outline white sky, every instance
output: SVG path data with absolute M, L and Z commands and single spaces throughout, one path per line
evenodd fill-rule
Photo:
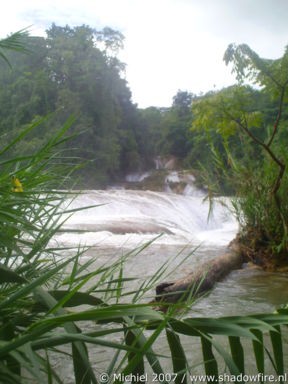
M 75 26 L 85 24 L 97 29 L 109 26 L 122 32 L 125 36 L 125 48 L 119 57 L 127 64 L 126 77 L 132 92 L 133 101 L 141 107 L 154 106 L 169 106 L 178 89 L 190 91 L 197 94 L 213 89 L 218 89 L 236 82 L 222 60 L 225 50 L 230 42 L 246 43 L 263 57 L 276 58 L 281 56 L 288 41 L 288 0 L 77 0 L 11 0 L 3 5 L 0 20 L 0 36 L 4 37 L 10 33 L 31 25 L 33 35 L 42 34 L 54 22 L 58 25 L 66 25 Z

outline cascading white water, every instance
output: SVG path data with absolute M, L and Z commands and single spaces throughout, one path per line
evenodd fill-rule
M 111 190 L 107 191 L 88 191 L 78 196 L 72 204 L 72 208 L 94 205 L 98 205 L 97 207 L 76 213 L 65 224 L 64 229 L 68 232 L 62 235 L 64 242 L 83 241 L 90 245 L 100 242 L 111 245 L 119 245 L 128 241 L 132 243 L 149 240 L 162 233 L 164 235 L 156 242 L 168 244 L 185 244 L 189 243 L 197 245 L 204 239 L 210 242 L 220 245 L 225 245 L 233 238 L 237 230 L 237 225 L 228 209 L 216 201 L 210 220 L 208 221 L 209 202 L 203 202 L 203 197 L 187 196 L 158 192 L 123 190 Z M 71 234 L 70 230 L 86 232 L 75 237 L 75 233 Z
M 78 212 L 68 219 L 63 228 L 64 232 L 57 235 L 55 239 L 65 246 L 84 244 L 92 246 L 82 257 L 95 260 L 89 271 L 93 271 L 96 265 L 102 266 L 111 260 L 119 257 L 137 246 L 153 239 L 162 233 L 164 234 L 142 251 L 133 253 L 126 260 L 123 273 L 125 277 L 135 277 L 139 279 L 127 282 L 130 291 L 137 290 L 143 281 L 150 278 L 168 260 L 172 260 L 167 271 L 169 281 L 173 281 L 193 271 L 202 263 L 217 256 L 233 238 L 237 230 L 237 224 L 228 210 L 216 201 L 211 219 L 207 222 L 209 207 L 208 202 L 203 202 L 203 193 L 191 185 L 190 195 L 177 195 L 172 193 L 124 190 L 86 191 L 77 197 L 69 208 L 83 207 L 96 204 L 100 206 L 87 210 Z M 235 271 L 217 285 L 210 295 L 201 299 L 192 306 L 189 316 L 219 316 L 271 311 L 288 300 L 288 281 L 286 276 L 270 274 L 254 268 L 248 268 Z M 89 357 L 98 370 L 107 366 L 105 362 L 111 360 L 111 350 L 90 345 L 89 350 Z M 191 367 L 201 360 L 201 346 L 195 345 L 191 350 L 191 338 L 183 338 L 182 342 Z M 65 383 L 70 384 L 74 383 L 74 374 L 70 361 L 65 364 L 62 359 L 54 363 L 58 366 Z M 168 355 L 168 347 L 160 336 L 156 347 L 159 351 L 159 355 Z M 167 372 L 171 371 L 170 361 L 166 359 L 163 365 Z M 145 299 L 145 303 L 155 297 L 155 293 L 153 289 Z M 191 253 L 191 257 L 179 268 L 179 262 Z M 86 330 L 94 330 L 94 323 L 87 326 Z M 201 246 L 194 252 L 190 253 L 197 245 Z M 160 275 L 165 282 L 167 277 Z M 125 295 L 123 300 L 129 300 Z
M 235 236 L 238 226 L 231 213 L 219 202 L 215 202 L 211 219 L 207 221 L 209 206 L 209 202 L 203 202 L 203 196 L 178 195 L 173 193 L 125 190 L 94 190 L 81 193 L 72 203 L 69 208 L 78 208 L 93 205 L 99 205 L 94 208 L 77 212 L 65 223 L 61 233 L 57 234 L 56 239 L 65 246 L 87 245 L 92 247 L 84 256 L 89 258 L 93 257 L 104 263 L 112 257 L 118 257 L 124 249 L 133 249 L 140 245 L 156 239 L 150 246 L 138 255 L 130 259 L 125 268 L 125 273 L 143 278 L 153 275 L 158 268 L 170 258 L 174 260 L 175 256 L 186 246 L 182 259 L 196 247 L 200 246 L 190 258 L 184 269 L 179 269 L 173 272 L 174 277 L 180 277 L 194 270 L 201 264 L 224 252 L 226 247 Z M 224 282 L 218 285 L 228 289 L 224 296 L 228 299 L 224 300 L 220 291 L 220 301 L 217 306 L 218 314 L 234 314 L 233 303 L 243 305 L 243 312 L 248 310 L 246 299 L 250 297 L 248 288 L 238 288 L 238 280 L 248 272 L 241 270 L 227 278 Z M 211 312 L 216 311 L 210 297 L 217 295 L 218 288 L 208 298 L 201 301 L 204 306 L 203 314 L 211 302 Z M 258 275 L 262 276 L 261 272 L 249 272 L 249 281 L 247 287 L 254 284 L 253 278 L 258 279 Z M 271 298 L 271 303 L 278 302 L 279 293 Z M 262 288 L 258 291 L 253 288 L 254 296 L 261 295 Z M 242 303 L 239 299 L 244 292 L 245 298 Z M 264 304 L 259 307 L 265 309 L 268 304 Z M 272 279 L 268 286 L 274 285 Z M 172 265 L 177 266 L 179 259 Z M 263 279 L 268 275 L 264 272 Z M 277 277 L 283 280 L 287 277 Z M 225 201 L 229 206 L 229 200 Z M 267 295 L 266 301 L 270 300 Z
M 143 279 L 154 274 L 168 259 L 172 259 L 173 279 L 181 277 L 194 270 L 201 264 L 225 252 L 225 248 L 235 236 L 238 226 L 231 213 L 219 202 L 215 202 L 211 219 L 207 221 L 209 206 L 209 202 L 203 202 L 203 196 L 188 196 L 162 192 L 123 190 L 83 191 L 68 208 L 78 208 L 93 205 L 99 205 L 94 208 L 77 212 L 67 220 L 62 230 L 55 238 L 59 242 L 65 246 L 87 245 L 91 247 L 83 257 L 88 258 L 96 258 L 98 263 L 105 263 L 109 260 L 135 248 L 141 244 L 153 241 L 144 251 L 130 258 L 124 267 L 126 275 L 139 277 Z M 244 270 L 235 271 L 219 284 L 210 296 L 200 301 L 200 304 L 193 307 L 193 311 L 200 311 L 199 315 L 204 315 L 216 313 L 220 315 L 236 313 L 235 306 L 239 307 L 243 313 L 255 312 L 257 306 L 259 312 L 267 309 L 272 310 L 274 305 L 287 302 L 288 298 L 285 289 L 280 296 L 278 288 L 273 288 L 279 279 L 284 287 L 288 284 L 286 275 L 277 275 L 272 278 L 265 272 L 254 268 L 248 271 Z M 258 287 L 259 278 L 265 280 L 265 287 L 270 287 L 263 301 L 263 283 Z M 192 255 L 183 267 L 177 269 L 178 262 L 185 258 L 192 251 Z M 251 288 L 254 296 L 253 306 L 249 305 Z M 218 301 L 217 310 L 214 305 L 214 300 Z M 179 258 L 175 257 L 184 249 Z M 206 311 L 211 307 L 211 312 Z M 229 200 L 225 201 L 229 206 Z

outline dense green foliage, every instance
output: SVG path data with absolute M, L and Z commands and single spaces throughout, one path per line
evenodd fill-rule
M 227 180 L 229 184 L 233 185 L 235 194 L 234 205 L 238 219 L 241 225 L 241 233 L 247 255 L 255 262 L 259 263 L 267 268 L 273 268 L 288 264 L 288 247 L 287 234 L 288 208 L 286 192 L 288 184 L 287 167 L 287 135 L 288 131 L 287 104 L 288 73 L 287 69 L 288 49 L 279 60 L 270 60 L 262 59 L 246 45 L 236 46 L 232 45 L 227 48 L 224 59 L 228 62 L 232 62 L 240 84 L 210 95 L 199 101 L 193 106 L 194 118 L 193 125 L 194 129 L 215 130 L 220 133 L 225 151 L 221 153 L 213 147 L 215 158 L 214 164 L 221 173 L 222 178 Z M 258 92 L 241 84 L 246 79 L 252 80 L 257 84 L 261 86 L 262 90 Z
M 82 187 L 97 187 L 121 178 L 130 172 L 141 171 L 154 166 L 153 159 L 157 156 L 175 156 L 183 167 L 197 169 L 203 172 L 202 167 L 209 168 L 214 183 L 226 193 L 234 192 L 234 184 L 222 176 L 222 171 L 210 166 L 216 153 L 220 154 L 223 161 L 227 163 L 226 147 L 229 143 L 229 149 L 236 159 L 249 158 L 251 154 L 262 156 L 261 151 L 250 143 L 243 133 L 233 135 L 225 133 L 223 143 L 221 130 L 217 124 L 209 129 L 197 129 L 198 123 L 191 132 L 194 112 L 191 107 L 200 101 L 214 98 L 226 97 L 234 88 L 199 96 L 186 91 L 179 91 L 174 97 L 170 108 L 153 108 L 139 109 L 131 100 L 131 93 L 124 78 L 125 66 L 116 56 L 122 46 L 124 37 L 120 33 L 107 28 L 99 32 L 87 26 L 71 28 L 52 25 L 47 32 L 47 37 L 26 37 L 27 55 L 12 52 L 10 56 L 11 69 L 3 60 L 0 64 L 0 100 L 1 104 L 0 117 L 0 130 L 2 142 L 7 144 L 17 133 L 40 118 L 52 113 L 52 118 L 17 147 L 17 153 L 29 154 L 55 133 L 58 127 L 71 115 L 76 117 L 71 131 L 78 136 L 67 145 L 68 154 L 71 148 L 77 147 L 77 151 L 72 153 L 88 163 L 82 172 Z M 250 109 L 263 117 L 263 129 L 258 129 L 257 134 L 263 140 L 271 127 L 278 108 L 277 101 L 273 100 L 265 92 L 246 87 L 246 94 Z M 282 114 L 282 127 L 276 140 L 281 141 L 287 137 L 285 108 Z
M 70 131 L 75 135 L 64 148 L 73 163 L 79 158 L 87 164 L 80 172 L 82 177 L 80 185 L 84 187 L 98 187 L 122 178 L 129 172 L 139 171 L 154 167 L 153 159 L 159 155 L 175 157 L 181 167 L 190 168 L 209 189 L 210 194 L 235 194 L 240 198 L 235 205 L 239 220 L 245 232 L 265 246 L 269 243 L 274 251 L 286 253 L 287 221 L 288 209 L 284 195 L 287 183 L 285 169 L 287 156 L 285 146 L 288 136 L 287 88 L 286 71 L 287 53 L 279 60 L 265 60 L 260 58 L 247 46 L 229 46 L 225 55 L 226 62 L 232 62 L 239 82 L 248 79 L 261 86 L 261 90 L 240 84 L 198 97 L 189 92 L 178 90 L 169 109 L 152 107 L 140 110 L 131 100 L 131 93 L 124 78 L 125 65 L 118 60 L 117 54 L 123 45 L 123 35 L 106 27 L 101 31 L 96 31 L 86 26 L 72 28 L 52 25 L 45 38 L 26 38 L 26 44 L 31 54 L 25 55 L 14 52 L 9 56 L 12 69 L 3 61 L 0 65 L 0 129 L 2 142 L 7 144 L 22 130 L 40 118 L 51 114 L 52 116 L 22 142 L 16 145 L 15 150 L 18 155 L 26 155 L 41 147 L 72 114 L 76 118 Z
M 153 158 L 159 154 L 174 155 L 183 161 L 193 145 L 190 132 L 191 121 L 191 104 L 194 96 L 187 92 L 180 91 L 175 95 L 172 107 L 164 109 L 152 107 L 142 110 L 138 109 L 131 101 L 131 93 L 124 78 L 125 66 L 117 57 L 118 50 L 123 46 L 123 35 L 108 28 L 101 31 L 96 31 L 86 26 L 72 28 L 53 25 L 47 32 L 47 37 L 26 37 L 26 45 L 30 54 L 25 55 L 14 53 L 8 56 L 13 68 L 8 67 L 5 62 L 0 63 L 0 77 L 1 93 L 0 130 L 3 141 L 7 143 L 20 131 L 38 119 L 52 113 L 52 118 L 37 131 L 27 138 L 16 149 L 19 154 L 29 154 L 53 135 L 59 126 L 71 115 L 76 117 L 71 131 L 77 133 L 77 139 L 72 140 L 67 147 L 68 151 L 75 146 L 78 150 L 73 154 L 88 163 L 82 172 L 82 186 L 100 186 L 121 177 L 130 172 L 153 167 Z
M 64 115 L 56 113 L 56 121 L 60 122 L 75 107 L 68 108 L 73 96 L 74 78 L 68 78 L 71 68 L 63 66 L 61 71 L 39 72 L 43 87 L 37 88 L 41 82 L 35 81 L 36 71 L 24 76 L 19 72 L 19 84 L 7 75 L 7 100 L 2 99 L 4 106 L 14 112 L 1 115 L 2 129 L 5 134 L 0 151 L 0 298 L 0 383 L 62 383 L 65 379 L 56 367 L 58 360 L 70 359 L 74 375 L 74 383 L 85 384 L 104 382 L 119 383 L 125 381 L 122 376 L 139 375 L 152 370 L 154 380 L 163 382 L 190 383 L 189 375 L 194 373 L 188 351 L 184 349 L 183 337 L 198 341 L 203 355 L 203 363 L 206 374 L 217 376 L 224 363 L 229 373 L 238 377 L 248 373 L 244 340 L 251 342 L 256 365 L 251 373 L 259 372 L 260 383 L 265 372 L 277 374 L 279 382 L 284 382 L 285 364 L 281 326 L 288 326 L 288 309 L 284 308 L 272 314 L 214 319 L 210 318 L 186 318 L 182 302 L 168 308 L 166 314 L 153 310 L 150 304 L 136 304 L 139 299 L 149 300 L 144 296 L 166 272 L 168 262 L 155 273 L 148 281 L 140 283 L 137 292 L 125 287 L 130 279 L 123 278 L 123 264 L 126 259 L 149 245 L 145 245 L 109 264 L 97 266 L 94 258 L 86 261 L 80 259 L 84 250 L 63 249 L 55 241 L 55 235 L 65 221 L 68 214 L 74 213 L 66 205 L 73 195 L 54 191 L 66 186 L 71 167 L 71 145 L 67 145 L 67 129 L 71 126 L 72 120 L 67 122 L 62 129 L 56 129 L 55 123 L 48 120 L 29 125 L 29 121 L 55 108 L 53 97 L 63 97 Z M 188 127 L 191 123 L 190 95 L 179 92 L 170 111 L 160 111 L 153 108 L 142 112 L 141 123 L 146 130 L 139 143 L 149 136 L 157 138 L 154 143 L 142 148 L 143 152 L 136 151 L 135 144 L 124 135 L 127 153 L 145 156 L 154 155 L 163 144 L 163 138 L 170 137 L 167 151 L 184 160 L 192 149 Z M 161 334 L 166 339 L 170 374 L 164 371 L 161 357 L 154 350 Z M 111 350 L 111 359 L 99 368 L 98 362 L 92 360 L 88 353 L 94 348 Z M 119 47 L 118 35 L 107 29 L 101 38 L 109 49 Z M 48 66 L 54 67 L 53 60 L 62 62 L 64 47 L 59 40 L 61 54 L 51 55 Z M 13 43 L 16 50 L 22 49 L 22 44 L 16 35 L 16 40 L 10 39 L 9 46 Z M 167 127 L 166 135 L 159 134 L 163 118 Z M 85 103 L 79 111 L 78 129 L 84 109 L 89 107 Z M 85 31 L 66 28 L 63 32 L 72 34 Z M 185 144 L 182 134 L 190 142 L 182 153 L 179 149 Z M 103 140 L 108 134 L 104 124 L 102 136 L 97 132 Z M 219 341 L 215 336 L 223 336 L 228 345 Z M 107 56 L 108 62 L 117 63 L 115 58 Z M 88 138 L 92 139 L 93 130 L 88 130 Z M 270 336 L 271 344 L 266 339 L 265 334 Z M 176 118 L 184 124 L 175 124 Z M 100 370 L 108 376 L 99 376 Z M 21 127 L 21 134 L 14 133 Z M 107 165 L 106 172 L 113 172 Z M 68 252 L 73 252 L 73 256 L 67 257 Z M 82 136 L 83 144 L 89 145 Z M 44 43 L 43 53 L 48 47 Z M 9 129 L 9 123 L 13 129 L 12 134 Z M 83 82 L 83 89 L 89 84 Z M 45 54 L 43 65 L 47 63 Z M 70 140 L 76 140 L 73 134 Z M 53 37 L 53 26 L 50 32 Z
M 26 39 L 31 54 L 27 55 L 14 54 L 9 56 L 12 66 L 12 71 L 3 61 L 0 66 L 1 102 L 0 131 L 8 143 L 14 134 L 38 118 L 53 112 L 53 119 L 23 142 L 18 151 L 24 154 L 30 152 L 51 136 L 66 119 L 73 114 L 76 120 L 72 128 L 73 132 L 84 133 L 69 143 L 69 148 L 77 145 L 76 155 L 87 161 L 86 173 L 90 175 L 92 185 L 113 177 L 119 172 L 128 171 L 132 163 L 135 170 L 140 166 L 139 142 L 142 138 L 135 135 L 136 115 L 136 108 L 131 101 L 131 94 L 122 75 L 125 67 L 116 57 L 117 51 L 122 45 L 123 35 L 106 27 L 101 33 L 85 26 L 73 28 L 52 26 L 47 32 L 47 38 L 35 37 Z M 90 183 L 86 177 L 86 185 Z

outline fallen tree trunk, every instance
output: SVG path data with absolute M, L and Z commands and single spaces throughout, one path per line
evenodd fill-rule
M 204 293 L 212 289 L 215 283 L 221 280 L 233 270 L 240 268 L 244 261 L 243 254 L 239 248 L 237 240 L 234 240 L 229 246 L 226 253 L 211 261 L 206 262 L 197 270 L 189 274 L 185 277 L 175 282 L 163 282 L 156 287 L 156 302 L 161 303 L 174 303 L 183 301 L 189 297 L 194 297 Z

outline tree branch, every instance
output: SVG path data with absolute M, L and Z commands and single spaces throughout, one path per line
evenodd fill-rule
M 277 132 L 279 124 L 281 117 L 282 110 L 284 98 L 285 92 L 285 85 L 284 85 L 281 90 L 281 93 L 279 103 L 277 118 L 276 119 L 273 127 L 273 131 L 269 140 L 267 144 L 268 148 L 271 145 Z
M 225 112 L 231 120 L 237 123 L 239 127 L 247 133 L 251 139 L 263 148 L 269 155 L 278 166 L 281 167 L 284 165 L 275 155 L 271 150 L 269 146 L 256 137 L 247 127 L 247 126 L 242 123 L 241 122 L 239 119 L 237 119 L 226 110 L 225 111 Z
M 281 183 L 285 170 L 285 164 L 279 159 L 275 155 L 270 148 L 268 144 L 266 144 L 257 138 L 247 127 L 248 126 L 244 124 L 238 119 L 237 119 L 226 110 L 224 111 L 230 119 L 237 123 L 239 127 L 247 133 L 252 140 L 263 148 L 269 155 L 272 159 L 279 167 L 279 172 L 277 177 L 274 183 L 271 193 L 273 195 L 275 202 L 283 221 L 286 227 L 286 223 L 281 212 L 281 202 L 277 193 L 280 187 Z M 280 122 L 276 120 L 274 126 L 276 126 L 276 131 Z M 282 109 L 283 99 L 281 103 L 281 107 Z M 275 134 L 273 130 L 274 136 Z M 271 137 L 269 141 L 270 143 Z M 283 95 L 284 98 L 284 92 Z M 278 115 L 277 118 L 278 120 Z

